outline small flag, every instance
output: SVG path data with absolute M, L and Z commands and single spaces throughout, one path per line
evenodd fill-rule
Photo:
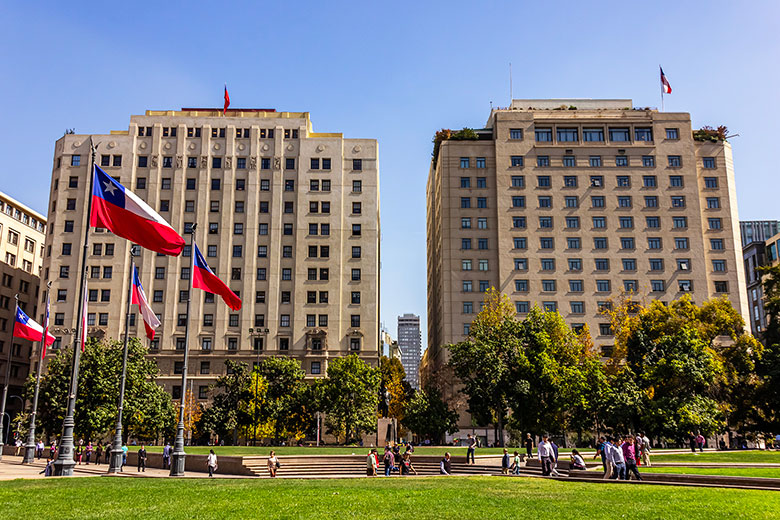
M 133 282 L 132 299 L 131 303 L 138 305 L 144 322 L 147 338 L 153 341 L 155 333 L 155 330 L 161 323 L 151 308 L 146 297 L 141 284 L 137 266 L 134 269 Z
M 660 73 L 660 78 L 662 86 L 662 91 L 663 93 L 668 94 L 672 93 L 672 89 L 664 73 L 662 68 L 659 65 Z
M 48 337 L 50 309 L 50 300 L 49 298 L 50 290 L 47 290 L 47 295 L 45 316 L 44 325 L 44 336 Z M 46 343 L 44 343 L 42 349 L 42 358 L 45 358 L 46 352 Z
M 87 285 L 85 281 L 84 299 L 83 304 L 82 314 L 81 333 L 81 349 L 82 353 L 85 352 L 85 346 L 87 338 L 87 325 L 88 321 L 87 318 L 88 314 L 87 312 L 88 292 Z
M 32 341 L 41 341 L 43 337 L 43 327 L 28 316 L 22 309 L 17 306 L 14 326 L 13 331 L 13 337 L 25 339 Z M 57 339 L 47 332 L 46 339 L 46 344 L 50 345 Z
M 193 244 L 194 253 L 193 257 L 192 284 L 193 288 L 199 288 L 211 293 L 219 294 L 224 302 L 233 310 L 239 310 L 241 307 L 241 299 L 221 280 L 215 275 L 206 262 L 201 253 L 195 244 Z
M 95 164 L 94 172 L 91 217 L 90 222 L 91 227 L 103 227 L 117 235 L 158 253 L 174 256 L 180 255 L 185 243 L 184 239 L 156 212 L 141 199 L 110 176 Z
M 226 113 L 226 111 L 230 105 L 230 100 L 227 87 L 225 83 L 224 92 L 224 100 L 223 117 Z

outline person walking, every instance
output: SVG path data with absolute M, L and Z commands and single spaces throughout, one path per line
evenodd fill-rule
M 377 458 L 377 451 L 374 447 L 368 453 L 366 461 L 366 472 L 368 477 L 377 476 L 378 463 Z
M 211 449 L 209 454 L 207 458 L 207 462 L 209 477 L 213 477 L 213 473 L 217 470 L 218 465 L 217 464 L 217 457 L 213 449 Z
M 614 468 L 614 473 L 610 478 L 614 480 L 626 480 L 626 467 L 625 460 L 622 449 L 618 444 L 619 442 L 619 438 L 614 439 L 610 438 L 610 450 L 611 458 Z
M 571 455 L 570 470 L 586 470 L 585 462 L 577 449 L 572 449 Z
M 88 443 L 85 449 L 85 457 L 86 465 L 89 465 L 91 458 L 93 450 L 92 442 L 88 442 Z
M 122 471 L 124 466 L 126 465 L 127 459 L 128 448 L 126 444 L 127 443 L 123 443 L 121 448 L 123 453 L 122 454 L 122 464 L 120 470 L 121 471 Z
M 502 474 L 508 474 L 511 463 L 511 459 L 507 449 L 505 447 L 503 450 L 503 454 L 501 464 L 501 468 Z
M 271 450 L 269 457 L 267 462 L 269 471 L 270 477 L 275 478 L 278 470 L 281 466 L 279 461 L 275 454 L 275 451 Z
M 413 473 L 417 475 L 416 469 L 413 466 L 411 462 L 411 455 L 408 451 L 403 455 L 400 467 L 400 474 L 403 476 L 407 476 Z
M 477 439 L 470 434 L 466 437 L 468 438 L 468 446 L 467 450 L 466 463 L 469 464 L 469 460 L 471 460 L 471 464 L 475 464 L 475 460 L 474 458 L 475 454 L 475 450 L 477 446 Z
M 39 439 L 36 445 L 36 455 L 38 459 L 42 459 L 44 449 L 44 445 L 43 441 Z
M 147 452 L 143 443 L 137 453 L 137 472 L 145 472 L 147 459 Z
M 633 473 L 637 480 L 641 481 L 642 479 L 640 474 L 639 474 L 636 461 L 637 461 L 634 439 L 631 435 L 627 435 L 624 439 L 621 449 L 624 457 L 626 468 L 625 472 L 626 480 L 630 480 L 630 473 Z
M 542 476 L 548 476 L 551 474 L 554 454 L 552 447 L 548 439 L 548 435 L 542 435 L 542 441 L 537 444 L 537 455 L 542 467 Z
M 166 443 L 163 450 L 163 468 L 167 470 L 170 466 L 170 462 L 171 448 L 170 444 L 167 441 Z
M 15 456 L 19 456 L 20 453 L 23 445 L 21 438 L 22 437 L 17 437 L 16 441 L 15 442 Z
M 444 458 L 440 462 L 440 474 L 450 476 L 451 474 L 451 456 L 449 452 L 446 452 Z
M 642 464 L 648 467 L 651 467 L 650 456 L 651 447 L 649 438 L 642 433 L 637 434 L 642 438 L 642 446 L 640 451 L 640 455 L 642 462 Z
M 691 432 L 690 431 L 688 435 L 689 437 L 689 446 L 692 452 L 695 453 L 696 451 L 696 447 L 697 443 L 696 440 L 696 436 Z
M 103 448 L 102 443 L 98 442 L 95 448 L 95 464 L 99 466 L 101 462 L 101 458 L 103 454 Z
M 109 465 L 110 459 L 110 455 L 112 447 L 112 445 L 108 442 L 107 441 L 104 447 L 104 451 L 105 463 Z
M 703 448 L 705 444 L 706 440 L 704 436 L 700 433 L 699 433 L 696 438 L 696 443 L 700 453 L 703 452 Z
M 612 459 L 611 446 L 610 438 L 606 437 L 604 440 L 602 449 L 604 464 L 605 462 L 605 471 L 602 479 L 612 479 L 612 475 L 614 474 L 614 463 Z
M 395 458 L 393 453 L 389 446 L 385 448 L 383 459 L 384 470 L 384 474 L 386 477 L 390 477 L 395 465 Z
M 75 451 L 76 457 L 76 458 L 78 465 L 81 465 L 82 460 L 83 448 L 83 439 L 79 439 L 79 441 Z
M 518 451 L 514 451 L 513 460 L 511 467 L 512 474 L 517 475 L 519 475 L 520 471 L 520 465 L 521 461 L 520 459 L 519 452 Z
M 559 456 L 558 446 L 554 441 L 550 440 L 550 445 L 552 448 L 554 457 L 552 466 L 551 473 L 554 476 L 560 477 L 561 476 L 557 469 L 557 464 Z
M 528 460 L 532 457 L 533 447 L 534 443 L 532 437 L 530 433 L 527 433 L 524 443 L 524 444 L 526 451 Z
M 606 451 L 605 447 L 606 443 L 606 439 L 603 435 L 598 439 L 598 443 L 596 445 L 596 452 L 593 457 L 593 459 L 600 457 L 602 462 L 605 476 L 608 471 L 608 465 L 606 457 Z

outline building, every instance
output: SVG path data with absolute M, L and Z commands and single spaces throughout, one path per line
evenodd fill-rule
M 479 309 L 483 291 L 493 286 L 510 296 L 521 318 L 534 306 L 560 313 L 572 327 L 588 325 L 595 344 L 607 355 L 614 342 L 608 321 L 599 313 L 608 300 L 627 290 L 646 302 L 655 299 L 667 302 L 689 293 L 696 303 L 724 295 L 747 320 L 744 272 L 741 259 L 732 151 L 728 141 L 701 135 L 695 140 L 689 114 L 632 108 L 632 100 L 514 100 L 509 108 L 492 109 L 486 127 L 463 140 L 443 140 L 432 161 L 427 185 L 428 345 L 422 364 L 423 379 L 439 370 L 449 360 L 443 345 L 464 340 Z
M 0 191 L 0 385 L 4 384 L 9 351 L 11 349 L 11 361 L 8 397 L 6 410 L 11 419 L 23 409 L 23 385 L 30 371 L 33 346 L 31 341 L 12 337 L 15 318 L 15 295 L 19 295 L 19 307 L 32 318 L 39 320 L 37 303 L 40 292 L 39 288 L 46 229 L 46 217 Z
M 419 374 L 419 370 L 422 352 L 420 322 L 420 317 L 416 315 L 408 313 L 398 317 L 397 321 L 398 337 L 398 342 L 401 353 L 401 361 L 405 371 L 407 380 L 414 389 L 420 388 Z
M 761 220 L 757 221 L 740 221 L 740 230 L 743 248 L 754 242 L 763 242 L 780 232 L 780 221 L 776 220 Z
M 768 324 L 768 317 L 764 308 L 763 277 L 759 267 L 776 265 L 780 260 L 778 256 L 780 245 L 780 232 L 775 235 L 753 241 L 743 246 L 743 257 L 746 280 L 746 290 L 749 312 L 749 322 L 752 334 L 759 339 L 763 339 L 763 334 Z M 743 227 L 743 237 L 745 236 Z
M 78 274 L 89 186 L 90 137 L 97 147 L 96 163 L 143 199 L 186 237 L 196 223 L 195 241 L 213 269 L 243 300 L 242 310 L 233 312 L 218 298 L 197 289 L 193 294 L 190 324 L 190 362 L 188 370 L 197 399 L 208 398 L 208 385 L 226 372 L 226 360 L 256 363 L 261 356 L 286 355 L 299 359 L 308 377 L 324 376 L 329 359 L 353 353 L 375 366 L 379 355 L 379 214 L 378 149 L 376 140 L 344 138 L 340 133 L 314 133 L 308 114 L 261 109 L 230 109 L 224 118 L 221 109 L 183 109 L 179 111 L 152 111 L 130 117 L 129 129 L 101 135 L 65 135 L 55 143 L 49 211 L 51 227 L 44 264 L 44 279 L 53 281 L 53 333 L 69 345 L 77 322 Z M 162 322 L 149 349 L 160 370 L 160 382 L 178 399 L 179 393 L 191 248 L 187 246 L 180 257 L 166 257 L 144 250 L 136 260 L 147 296 Z M 123 335 L 131 244 L 100 230 L 91 233 L 88 260 L 88 332 L 94 336 L 119 339 Z M 143 338 L 145 334 L 135 306 L 130 321 L 130 335 Z

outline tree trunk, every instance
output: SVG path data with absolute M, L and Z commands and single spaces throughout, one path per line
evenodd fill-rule
M 499 413 L 497 415 L 498 437 L 497 435 L 497 446 L 502 447 L 504 446 L 503 427 L 503 410 L 499 409 Z

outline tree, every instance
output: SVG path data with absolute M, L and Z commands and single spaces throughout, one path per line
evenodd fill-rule
M 766 348 L 761 360 L 756 364 L 756 373 L 759 379 L 759 388 L 757 392 L 757 401 L 760 424 L 768 431 L 780 431 L 780 394 L 777 390 L 780 386 L 780 264 L 769 267 L 765 267 L 761 269 L 763 275 L 762 281 L 764 296 L 764 307 L 769 319 L 763 337 Z
M 510 395 L 521 393 L 527 388 L 527 381 L 514 378 L 510 370 L 518 355 L 520 345 L 519 336 L 519 324 L 515 318 L 515 309 L 508 297 L 491 287 L 485 294 L 484 306 L 471 325 L 468 340 L 447 346 L 451 355 L 450 364 L 463 386 L 462 392 L 468 396 L 469 411 L 477 422 L 484 424 L 491 423 L 495 425 L 499 432 L 503 431 Z M 503 445 L 503 436 L 499 435 L 501 445 Z
M 282 436 L 289 437 L 302 437 L 302 432 L 306 427 L 306 419 L 301 414 L 302 394 L 307 386 L 304 380 L 305 374 L 298 360 L 285 356 L 265 357 L 257 367 L 256 371 L 263 379 L 267 385 L 263 400 L 263 405 L 259 410 L 259 418 L 273 426 L 273 438 L 278 443 Z
M 249 410 L 249 404 L 253 395 L 250 372 L 247 363 L 226 360 L 227 374 L 219 377 L 211 387 L 210 392 L 219 391 L 213 394 L 212 403 L 204 410 L 197 426 L 200 431 L 217 435 L 223 439 L 232 439 L 233 445 L 237 444 L 239 431 L 248 427 L 252 422 L 252 416 Z
M 116 421 L 123 346 L 121 341 L 99 341 L 90 337 L 85 346 L 85 352 L 81 355 L 78 390 L 75 413 L 76 434 L 87 440 L 101 440 L 114 428 Z M 158 372 L 156 363 L 146 358 L 148 351 L 137 338 L 131 338 L 128 345 L 127 373 L 123 417 L 124 435 L 138 437 L 142 439 L 154 439 L 175 427 L 176 413 L 169 395 L 155 382 Z M 47 435 L 59 435 L 66 409 L 69 388 L 73 349 L 62 349 L 49 361 L 46 371 L 41 378 L 38 409 L 36 417 L 38 431 L 45 431 Z M 35 381 L 32 374 L 25 385 L 26 399 L 31 402 Z
M 202 406 L 197 401 L 194 396 L 194 392 L 190 389 L 188 389 L 185 395 L 184 412 L 184 435 L 185 439 L 197 438 L 196 425 L 199 423 L 203 410 Z
M 404 416 L 402 420 L 402 425 L 422 437 L 430 439 L 436 443 L 443 443 L 444 434 L 457 432 L 457 425 L 459 417 L 458 413 L 450 408 L 443 400 L 439 391 L 432 387 L 416 391 L 413 395 L 404 405 Z
M 380 388 L 380 394 L 384 390 L 387 394 L 388 401 L 387 408 L 387 415 L 402 422 L 406 400 L 411 392 L 411 388 L 405 379 L 406 375 L 401 361 L 397 358 L 390 358 L 386 356 L 381 356 L 379 368 L 381 377 Z M 384 406 L 385 395 L 380 395 L 380 409 Z
M 333 434 L 344 439 L 348 443 L 359 436 L 361 432 L 369 432 L 376 431 L 377 422 L 376 417 L 378 401 L 378 392 L 380 381 L 379 369 L 371 367 L 354 354 L 331 360 L 327 370 L 327 378 L 324 389 L 327 417 L 326 423 Z

